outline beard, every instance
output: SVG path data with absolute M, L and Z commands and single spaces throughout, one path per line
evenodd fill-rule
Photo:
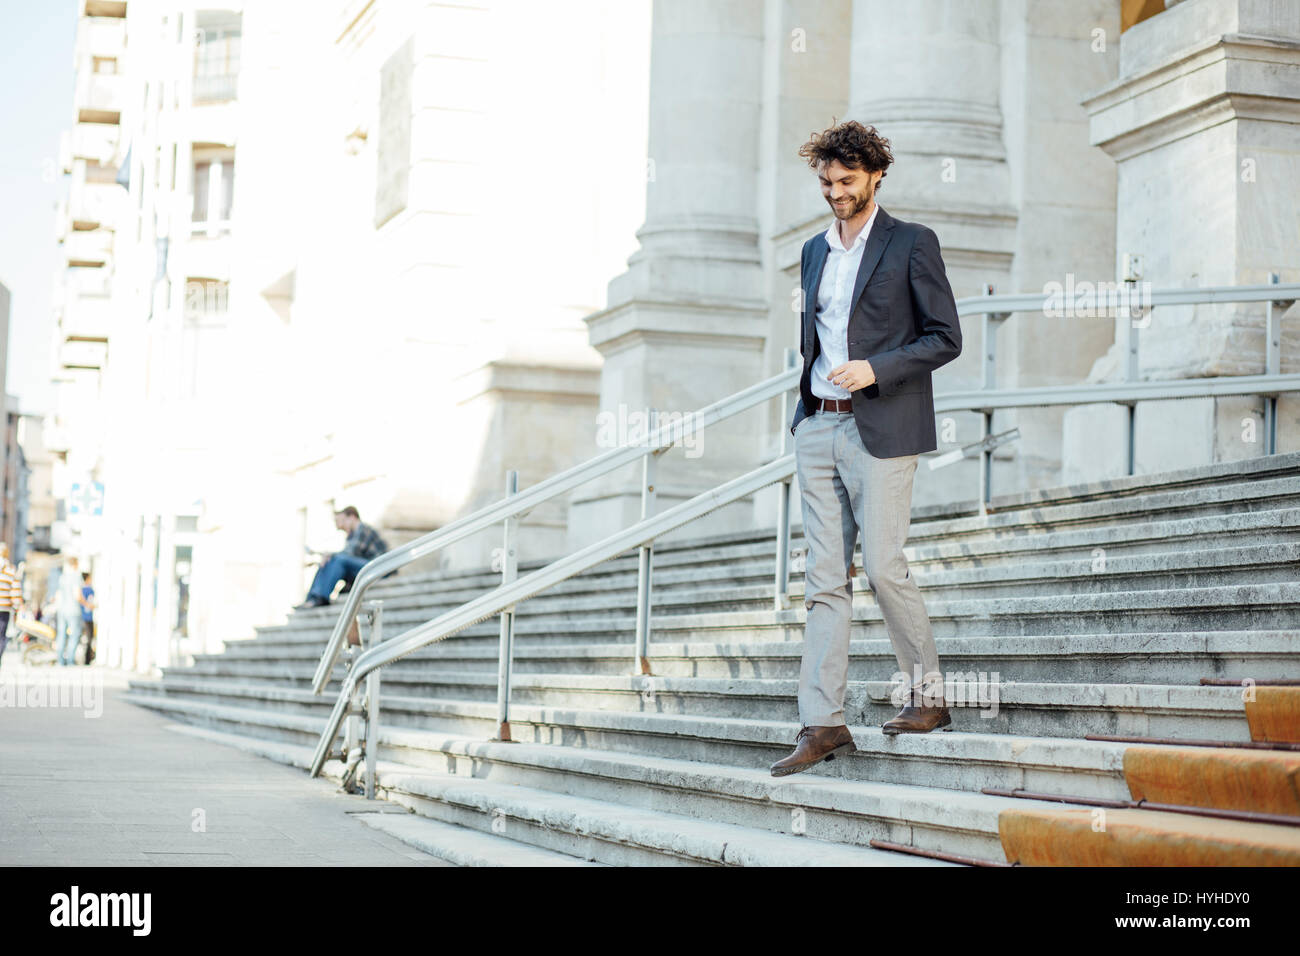
M 863 194 L 857 196 L 849 197 L 850 201 L 843 205 L 837 205 L 831 200 L 827 200 L 837 218 L 844 219 L 849 219 L 866 209 L 872 198 L 872 191 L 869 187 Z

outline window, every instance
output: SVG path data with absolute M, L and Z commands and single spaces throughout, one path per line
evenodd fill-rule
M 235 167 L 233 158 L 223 164 L 222 186 L 219 207 L 219 219 L 224 222 L 228 222 L 231 215 Z
M 175 578 L 176 618 L 174 636 L 189 637 L 188 625 L 191 569 L 192 565 L 192 546 L 181 546 L 176 548 L 175 561 Z
M 221 11 L 200 11 L 196 14 L 195 35 L 195 56 L 193 80 L 193 99 L 196 104 L 226 101 L 236 98 L 236 79 L 239 72 L 242 20 L 240 15 Z
M 212 152 L 195 148 L 193 188 L 193 231 L 214 235 L 229 231 L 229 224 L 233 208 L 234 151 Z
M 103 165 L 93 160 L 87 160 L 85 170 L 85 183 L 106 183 L 111 184 L 116 182 L 118 171 L 118 167 L 110 165 Z
M 209 187 L 211 163 L 207 161 L 201 161 L 195 163 L 193 220 L 197 224 L 206 223 L 208 219 L 209 197 Z

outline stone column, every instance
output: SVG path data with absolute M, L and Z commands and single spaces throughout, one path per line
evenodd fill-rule
M 688 413 L 750 385 L 760 378 L 768 323 L 758 236 L 757 205 L 764 4 L 749 0 L 656 0 L 653 11 L 646 219 L 637 235 L 642 247 L 628 259 L 628 270 L 609 283 L 607 308 L 586 317 L 590 344 L 603 354 L 599 407 L 608 428 L 598 431 L 591 453 L 602 451 L 624 430 L 620 424 L 653 407 L 666 414 Z M 657 510 L 661 511 L 759 463 L 764 410 L 760 408 L 705 432 L 689 452 L 677 449 L 660 458 Z M 578 547 L 636 521 L 640 514 L 639 466 L 587 485 L 571 499 L 569 546 Z M 740 504 L 719 510 L 681 533 L 691 536 L 751 526 L 753 508 Z
M 831 217 L 815 174 L 797 150 L 811 135 L 848 115 L 852 0 L 768 0 L 764 50 L 764 107 L 760 137 L 760 221 L 768 295 L 768 331 L 762 378 L 772 377 L 783 370 L 784 349 L 794 349 L 797 358 L 800 342 L 798 301 L 802 244 L 817 231 L 824 231 Z M 776 457 L 784 434 L 788 453 L 794 449 L 788 428 L 799 393 L 793 389 L 784 416 L 779 399 L 771 401 L 764 448 L 766 457 Z M 774 526 L 778 508 L 777 486 L 771 486 L 754 497 L 753 527 Z M 791 519 L 794 526 L 802 523 L 796 478 L 793 484 Z
M 153 660 L 159 666 L 165 667 L 177 665 L 177 661 L 173 659 L 175 650 L 172 639 L 175 603 L 175 551 L 174 534 L 176 521 L 174 511 L 170 507 L 160 516 L 157 531 L 158 539 L 157 604 L 153 611 L 150 628 L 151 632 L 150 642 L 153 648 Z
M 1001 105 L 1017 219 L 1013 263 L 1003 292 L 1040 292 L 1051 283 L 1067 286 L 1080 282 L 1113 282 L 1116 170 L 1112 159 L 1090 143 L 1089 116 L 1081 100 L 1118 75 L 1120 6 L 1112 0 L 1076 0 L 1065 6 L 1034 3 L 1005 5 L 1002 24 L 1003 82 Z M 1040 313 L 1018 313 L 1004 323 L 997 344 L 1000 384 L 1022 387 L 1076 385 L 1084 381 L 1094 361 L 1106 351 L 1112 340 L 1112 320 L 1107 316 L 1047 315 Z M 995 478 L 994 495 L 1061 483 L 1061 426 L 1066 407 L 1009 410 L 995 416 L 994 430 L 1019 427 L 1021 439 L 1004 448 L 1009 457 Z M 1013 19 L 1009 11 L 1018 7 L 1022 12 Z
M 1017 219 L 1003 129 L 1000 0 L 972 0 L 958 4 L 935 0 L 917 0 L 904 4 L 880 0 L 854 0 L 852 31 L 850 117 L 878 129 L 890 142 L 895 161 L 882 182 L 876 201 L 895 218 L 923 223 L 937 233 L 955 297 L 976 295 L 988 281 L 1004 292 L 1010 289 L 1017 236 Z M 965 461 L 933 473 L 922 465 L 914 493 L 914 505 L 974 497 L 978 479 L 974 461 Z M 936 374 L 935 391 L 977 387 L 981 379 L 979 321 L 968 318 L 963 323 L 963 354 Z M 955 414 L 952 435 L 939 420 L 939 454 L 980 438 L 980 420 L 975 414 Z M 995 482 L 1007 487 L 1000 459 Z M 1011 457 L 1016 450 L 1003 445 L 1002 454 Z
M 155 516 L 146 516 L 142 522 L 138 554 L 140 568 L 138 610 L 134 622 L 128 622 L 129 631 L 133 634 L 134 648 L 132 667 L 137 671 L 149 672 L 158 660 L 153 639 L 154 603 L 153 591 L 155 551 L 158 546 L 159 518 Z
M 1087 100 L 1093 141 L 1118 164 L 1116 252 L 1142 255 L 1144 279 L 1157 288 L 1264 283 L 1272 270 L 1284 281 L 1300 280 L 1300 190 L 1300 5 L 1249 0 L 1185 0 L 1127 30 L 1121 38 L 1120 76 Z M 1140 377 L 1153 380 L 1264 373 L 1264 305 L 1260 303 L 1157 308 L 1139 335 Z M 1262 455 L 1262 399 L 1248 396 L 1139 403 L 1135 416 L 1135 471 L 1142 473 Z M 1081 407 L 1066 416 L 1067 481 L 1093 480 L 1126 473 L 1123 441 L 1097 442 L 1099 434 L 1114 435 L 1116 405 Z M 1284 395 L 1278 406 L 1278 451 L 1300 448 L 1297 399 Z M 1094 381 L 1121 379 L 1126 329 L 1116 323 L 1116 347 L 1093 367 Z M 1300 334 L 1284 325 L 1282 372 L 1296 370 Z

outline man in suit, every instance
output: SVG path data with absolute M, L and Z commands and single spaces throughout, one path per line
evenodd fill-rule
M 924 603 L 903 552 L 910 522 L 912 485 L 920 454 L 937 448 L 931 372 L 961 354 L 961 331 L 935 232 L 925 226 L 896 219 L 875 203 L 875 193 L 893 160 L 888 141 L 873 129 L 849 120 L 814 136 L 799 151 L 818 175 L 823 195 L 836 217 L 828 229 L 805 241 L 801 255 L 803 375 L 792 425 L 807 547 L 805 601 L 807 616 L 798 698 L 801 728 L 792 754 L 771 766 L 774 777 L 797 772 L 856 749 L 843 717 L 852 609 L 852 561 L 857 537 L 862 536 L 864 568 L 880 609 L 901 671 L 901 712 L 882 726 L 883 733 L 924 732 L 951 725 L 934 638 Z

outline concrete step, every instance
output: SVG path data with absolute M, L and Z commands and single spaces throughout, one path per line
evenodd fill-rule
M 463 865 L 580 865 L 584 859 L 615 865 L 863 866 L 954 866 L 944 861 L 874 849 L 862 843 L 818 839 L 807 827 L 809 816 L 816 831 L 831 817 L 840 817 L 840 829 L 853 827 L 854 819 L 869 814 L 837 811 L 833 800 L 850 798 L 851 787 L 831 781 L 803 786 L 753 780 L 756 775 L 681 761 L 663 761 L 657 769 L 666 787 L 680 790 L 684 781 L 669 783 L 672 774 L 693 776 L 695 787 L 707 778 L 722 789 L 713 801 L 714 809 L 739 801 L 752 804 L 760 798 L 754 788 L 760 783 L 773 792 L 764 799 L 777 809 L 754 818 L 784 824 L 785 829 L 728 822 L 686 812 L 705 805 L 688 797 L 677 811 L 656 808 L 658 793 L 634 781 L 637 763 L 620 754 L 586 754 L 566 748 L 497 744 L 514 761 L 537 762 L 543 769 L 529 778 L 536 783 L 561 781 L 568 789 L 559 792 L 509 779 L 486 779 L 381 761 L 378 767 L 378 786 L 383 797 L 440 824 L 424 829 L 413 818 L 386 813 L 357 814 L 358 819 L 401 838 L 424 851 Z M 309 765 L 311 753 L 307 747 L 269 746 L 241 735 L 198 730 L 204 737 L 300 766 Z M 857 787 L 859 807 L 878 806 L 884 814 L 891 800 L 927 799 L 931 816 L 940 817 L 939 794 L 889 792 L 920 788 Z M 585 787 L 579 795 L 572 774 L 556 778 L 554 769 L 563 766 L 622 783 L 621 793 L 634 802 L 596 797 Z M 965 802 L 984 827 L 982 848 L 996 851 L 986 832 L 995 825 L 997 812 L 1011 802 L 1004 798 L 979 797 Z M 473 746 L 473 741 L 443 740 L 448 748 Z M 329 761 L 325 774 L 337 779 L 338 761 Z M 891 840 L 904 835 L 897 824 L 887 831 Z M 796 801 L 796 790 L 809 806 Z
M 960 726 L 985 732 L 1034 736 L 1069 737 L 1100 734 L 1250 741 L 1241 687 L 1120 684 L 1015 683 L 976 675 L 961 681 L 953 674 L 945 694 Z M 772 720 L 797 721 L 798 679 L 657 677 L 552 674 L 516 674 L 512 687 L 512 705 L 741 719 L 757 714 Z M 497 675 L 483 672 L 412 675 L 394 670 L 383 682 L 385 721 L 408 726 L 424 724 L 428 704 L 443 701 L 496 702 Z M 308 687 L 236 678 L 174 678 L 143 691 L 213 702 L 329 711 L 337 695 L 313 695 Z M 899 712 L 889 698 L 894 685 L 885 681 L 849 681 L 846 692 L 845 719 L 852 726 L 879 726 Z
M 1237 584 L 1300 583 L 1300 541 L 1226 548 L 1203 548 L 1126 556 L 1089 555 L 1085 559 L 1049 560 L 1034 558 L 996 566 L 973 566 L 947 570 L 923 570 L 910 566 L 926 600 L 982 599 L 1003 596 L 1025 597 L 1151 589 L 1167 590 Z M 688 584 L 667 584 L 656 571 L 653 609 L 656 616 L 736 610 L 762 610 L 771 606 L 773 591 L 771 561 L 748 577 L 732 576 L 723 588 L 703 577 Z M 632 578 L 625 589 L 580 597 L 539 596 L 522 603 L 516 611 L 516 622 L 553 623 L 558 627 L 593 616 L 626 624 L 635 618 L 635 582 Z M 413 596 L 397 606 L 385 605 L 385 626 L 401 630 L 428 621 L 479 595 L 466 592 L 445 603 L 432 602 L 428 596 Z M 290 643 L 309 636 L 313 641 L 327 635 L 340 611 L 336 610 L 320 618 L 281 628 L 263 629 L 260 636 Z M 801 600 L 805 590 L 802 573 L 793 577 L 789 593 Z M 864 574 L 857 575 L 854 588 L 862 591 L 869 585 Z M 860 552 L 855 559 L 861 572 Z
M 874 838 L 990 860 L 1002 860 L 1004 838 L 1013 854 L 1023 853 L 1025 818 L 1053 831 L 1072 819 L 1096 820 L 1094 807 L 831 777 L 815 773 L 773 779 L 767 772 L 708 763 L 595 750 L 584 747 L 507 743 L 418 731 L 400 731 L 390 743 L 394 751 L 419 758 L 416 765 L 380 761 L 381 792 L 441 819 L 453 815 L 463 826 L 411 843 L 427 852 L 469 865 L 494 865 L 495 860 L 451 855 L 474 843 L 464 826 L 483 826 L 484 814 L 505 861 L 513 852 L 503 834 L 513 833 L 514 819 L 495 794 L 527 795 L 526 832 L 531 832 L 549 808 L 568 807 L 571 801 L 537 797 L 537 791 L 597 801 L 602 805 L 680 815 L 697 820 L 725 820 L 743 827 L 863 847 Z M 1296 801 L 1287 780 L 1294 777 L 1297 755 L 1194 748 L 1129 746 L 1121 757 L 1133 798 L 1195 803 L 1191 779 L 1217 763 L 1218 791 L 1205 804 L 1293 813 Z M 1106 810 L 1108 821 L 1132 817 L 1127 826 L 1143 835 L 1147 863 L 1153 865 L 1200 839 L 1196 818 L 1161 813 Z M 299 766 L 307 766 L 311 749 L 189 727 L 178 728 Z M 1230 779 L 1233 769 L 1251 766 L 1260 783 L 1269 777 L 1278 805 L 1259 806 Z M 1021 863 L 1042 865 L 1044 849 L 1039 839 Z M 381 821 L 379 814 L 368 815 L 403 832 L 420 833 L 403 818 Z M 1074 826 L 1076 843 L 1088 846 L 1093 838 Z M 1052 849 L 1055 864 L 1089 862 L 1062 856 Z M 329 761 L 325 774 L 337 775 L 338 763 Z M 1088 852 L 1116 853 L 1114 846 Z M 1070 846 L 1067 853 L 1077 856 L 1080 846 Z
M 1045 592 L 1072 590 L 1067 582 L 1107 589 L 1165 586 L 1169 573 L 1183 570 L 1211 576 L 1199 582 L 1169 578 L 1175 586 L 1231 583 L 1224 576 L 1246 575 L 1243 562 L 1283 580 L 1296 580 L 1281 569 L 1293 566 L 1300 543 L 1300 510 L 1287 510 L 1217 516 L 1201 521 L 1150 522 L 1114 528 L 1016 535 L 978 544 L 945 542 L 929 549 L 914 541 L 908 547 L 909 565 L 922 587 L 936 589 L 967 584 L 992 591 L 1029 582 Z M 662 614 L 687 600 L 678 591 L 695 595 L 703 585 L 756 588 L 755 600 L 769 600 L 774 563 L 772 548 L 769 544 L 742 558 L 731 557 L 723 565 L 682 567 L 665 566 L 656 553 L 655 593 Z M 569 615 L 615 607 L 622 613 L 635 606 L 636 568 L 632 564 L 621 572 L 601 574 L 599 585 L 588 582 L 597 569 L 567 581 L 521 605 L 519 615 L 551 613 Z M 387 619 L 409 624 L 430 619 L 500 585 L 499 574 L 484 574 L 468 585 L 451 587 L 449 582 L 405 585 L 402 589 L 373 590 L 367 596 L 384 599 Z M 265 634 L 328 630 L 341 612 L 337 606 L 294 613 L 288 624 L 261 629 Z M 863 567 L 860 547 L 854 557 L 857 568 Z M 794 573 L 791 582 L 798 588 L 803 573 Z M 792 549 L 802 549 L 802 539 L 795 538 Z M 1137 584 L 1123 585 L 1130 575 Z
M 997 861 L 1004 859 L 998 824 L 1002 811 L 1029 808 L 1057 809 L 1077 805 L 953 791 L 883 782 L 851 780 L 805 773 L 776 779 L 765 771 L 564 746 L 493 742 L 451 735 L 424 734 L 422 767 L 415 768 L 383 762 L 381 772 L 392 767 L 430 772 L 601 800 L 611 804 L 680 814 L 699 819 L 724 820 L 751 828 L 861 846 L 880 839 L 926 849 Z M 236 735 L 214 734 L 256 753 L 260 743 Z M 301 766 L 309 766 L 310 750 L 285 746 L 300 753 Z M 426 851 L 443 856 L 437 849 L 415 844 Z
M 1300 628 L 1300 583 L 1275 583 L 1117 591 L 1026 597 L 927 600 L 927 609 L 936 638 L 1119 631 L 1272 630 Z M 785 611 L 762 610 L 651 615 L 652 641 L 673 643 L 787 641 L 801 638 L 806 617 L 800 592 L 794 593 L 795 605 Z M 631 619 L 594 617 L 567 622 L 562 628 L 522 615 L 516 618 L 516 646 L 633 642 L 634 630 Z M 325 631 L 282 638 L 269 636 L 228 645 L 225 657 L 319 659 L 327 640 Z M 885 636 L 884 622 L 872 594 L 854 590 L 853 637 L 858 640 Z M 452 635 L 463 647 L 468 640 L 495 647 L 499 640 L 499 619 L 490 618 Z M 392 638 L 403 630 L 385 625 L 385 634 Z M 431 653 L 428 647 L 416 654 Z
M 1295 676 L 1300 664 L 1300 630 L 1262 630 L 995 636 L 935 639 L 942 663 L 951 672 L 998 673 L 1026 681 L 1195 684 L 1208 677 L 1256 681 Z M 747 643 L 651 643 L 654 675 L 668 677 L 797 679 L 801 668 L 802 638 L 794 640 Z M 615 644 L 522 646 L 515 649 L 514 673 L 629 675 L 634 672 L 631 643 Z M 317 663 L 314 653 L 291 656 L 202 656 L 193 667 L 168 668 L 164 676 L 244 678 L 309 686 Z M 456 637 L 393 663 L 384 673 L 405 680 L 435 679 L 448 672 L 497 674 L 498 647 Z M 894 650 L 886 637 L 850 642 L 848 675 L 851 680 L 873 680 L 897 665 Z M 337 692 L 347 668 L 341 657 L 327 691 Z
M 1156 542 L 1181 534 L 1198 535 L 1202 547 L 1213 544 L 1206 535 L 1244 530 L 1240 528 L 1193 525 L 1197 521 L 1222 517 L 1249 518 L 1249 513 L 1268 509 L 1291 514 L 1300 509 L 1300 467 L 1275 455 L 1272 460 L 1211 466 L 1200 476 L 1191 470 L 1086 485 L 1043 489 L 995 499 L 992 513 L 982 516 L 942 514 L 948 506 L 914 510 L 911 541 L 919 564 L 931 559 L 929 544 L 963 555 L 988 546 L 995 551 L 1007 545 L 1005 529 L 1018 527 L 1017 539 L 1057 536 L 1062 546 L 1089 547 L 1088 540 L 1068 541 L 1068 533 L 1099 534 L 1087 525 L 1109 520 L 1123 529 L 1135 529 L 1145 512 L 1149 524 L 1162 515 L 1175 515 L 1161 532 L 1149 537 Z M 665 571 L 692 566 L 714 570 L 748 558 L 771 559 L 773 536 L 760 531 L 662 541 L 656 548 L 656 568 Z M 450 571 L 407 568 L 375 586 L 370 594 L 395 598 L 410 593 L 427 595 L 467 590 L 480 591 L 499 582 L 499 574 L 483 569 Z M 554 593 L 578 592 L 610 586 L 610 582 L 635 574 L 637 558 L 634 549 L 555 588 Z M 557 555 L 520 561 L 521 573 L 541 568 Z M 795 515 L 792 544 L 801 546 L 801 528 Z M 1059 542 L 1035 541 L 1033 547 L 1051 549 Z M 1068 526 L 1067 538 L 1060 538 L 1060 531 Z M 1010 542 L 1014 548 L 1029 542 Z
M 1191 588 L 1136 590 L 1029 597 L 1008 597 L 927 601 L 927 610 L 935 637 L 1007 636 L 1018 634 L 1063 635 L 1075 633 L 1148 631 L 1294 629 L 1300 625 L 1300 583 L 1270 583 Z M 655 640 L 685 643 L 716 641 L 791 640 L 802 636 L 806 615 L 800 605 L 785 611 L 757 611 L 722 614 L 685 614 L 651 618 Z M 865 639 L 886 635 L 882 616 L 873 599 L 854 593 L 853 639 Z
M 420 850 L 461 866 L 482 867 L 585 867 L 606 865 L 461 826 L 446 823 L 412 812 L 403 814 L 386 813 L 356 814 L 356 819 L 375 829 L 388 834 Z
M 404 831 L 413 845 L 446 846 L 459 862 L 487 866 L 519 852 L 575 863 L 808 865 L 838 858 L 851 865 L 931 865 L 932 861 L 870 849 L 871 838 L 997 860 L 1007 840 L 1005 821 L 1033 818 L 1039 839 L 1092 853 L 1080 823 L 1093 808 L 989 796 L 981 788 L 1022 789 L 1073 798 L 1131 799 L 1133 784 L 1244 807 L 1269 786 L 1273 806 L 1294 807 L 1292 762 L 1224 749 L 1169 748 L 1080 739 L 1089 732 L 1240 741 L 1294 738 L 1299 695 L 1244 701 L 1241 688 L 1198 685 L 1199 677 L 1264 680 L 1300 674 L 1300 453 L 999 497 L 985 516 L 949 504 L 914 510 L 906 554 L 923 592 L 953 696 L 971 680 L 984 687 L 953 708 L 954 729 L 923 735 L 884 736 L 877 726 L 898 710 L 887 701 L 895 659 L 878 607 L 861 573 L 855 583 L 847 715 L 859 752 L 790 778 L 771 778 L 768 766 L 791 751 L 798 726 L 795 702 L 805 619 L 803 573 L 791 574 L 791 607 L 772 609 L 773 529 L 669 539 L 656 546 L 650 678 L 631 675 L 637 553 L 630 551 L 518 606 L 511 728 L 516 743 L 497 742 L 496 678 L 499 621 L 492 617 L 385 669 L 380 736 L 380 789 L 417 815 L 376 814 L 370 823 Z M 130 690 L 129 698 L 207 733 L 235 738 L 302 765 L 308 760 L 346 672 L 341 662 L 325 696 L 311 695 L 308 683 L 340 608 L 294 613 L 287 622 Z M 385 601 L 385 632 L 390 639 L 500 585 L 491 569 L 416 568 L 384 581 L 368 594 Z M 1208 842 L 1146 814 L 1130 821 L 1112 811 L 1153 864 Z M 1243 835 L 1221 859 L 1264 857 L 1286 843 Z M 524 556 L 522 575 L 550 563 L 552 556 Z M 1249 763 L 1252 785 L 1234 783 Z M 791 550 L 805 543 L 796 524 Z
M 1199 500 L 1199 495 L 1207 489 L 1246 487 L 1245 494 L 1253 487 L 1268 487 L 1272 481 L 1292 482 L 1300 472 L 1300 452 L 1289 452 L 1130 476 L 1024 490 L 993 497 L 987 508 L 993 514 L 1033 514 L 1063 504 L 1119 502 L 1173 492 L 1193 503 Z M 973 497 L 969 500 L 947 501 L 915 509 L 916 519 L 940 521 L 967 516 L 980 517 L 978 504 Z
M 1043 560 L 1027 556 L 1023 562 L 914 573 L 926 600 L 980 599 L 1007 596 L 1021 597 L 1142 590 L 1171 590 L 1239 584 L 1300 583 L 1300 540 L 1291 542 L 1223 548 L 1205 548 L 1119 556 L 1097 553 L 1085 559 Z M 792 591 L 803 595 L 802 581 Z
M 1066 738 L 1016 736 L 967 730 L 885 736 L 875 727 L 850 726 L 859 752 L 836 763 L 835 776 L 977 793 L 983 787 L 1020 788 L 1058 794 L 1126 799 L 1122 762 L 1125 749 L 1137 745 Z M 798 723 L 772 720 L 708 718 L 609 711 L 576 711 L 521 705 L 511 708 L 512 738 L 527 743 L 565 744 L 648 757 L 692 760 L 763 771 L 792 750 Z M 133 686 L 128 700 L 191 723 L 240 734 L 313 747 L 324 727 L 326 715 L 300 707 L 236 706 L 149 692 Z M 426 724 L 411 728 L 381 719 L 381 756 L 411 765 L 423 764 L 430 734 L 471 736 L 486 740 L 497 733 L 495 704 L 461 701 L 425 701 Z M 821 775 L 826 764 L 800 776 Z M 391 699 L 382 703 L 389 716 Z
M 1119 524 L 1104 526 L 1041 528 L 1034 526 L 1011 526 L 996 537 L 974 540 L 929 539 L 917 536 L 914 525 L 905 550 L 911 564 L 922 570 L 930 568 L 990 567 L 1002 563 L 1014 564 L 1027 559 L 1092 560 L 1100 548 L 1108 555 L 1129 557 L 1178 551 L 1294 542 L 1300 516 L 1294 507 L 1256 511 L 1247 511 L 1160 520 L 1143 520 L 1140 516 Z
M 387 770 L 380 775 L 386 798 L 426 816 L 472 828 L 501 828 L 511 839 L 616 865 L 845 866 L 934 867 L 959 865 L 941 860 L 763 830 L 677 814 L 625 806 L 584 797 L 473 778 L 428 772 Z
M 352 813 L 353 818 L 373 828 L 389 834 L 421 851 L 461 866 L 538 866 L 582 867 L 603 865 L 562 853 L 546 850 L 491 834 L 422 817 L 381 800 L 375 804 L 375 812 Z M 313 751 L 307 747 L 278 743 L 186 725 L 172 725 L 169 729 L 229 746 L 305 770 L 310 768 Z M 338 761 L 329 761 L 321 774 L 340 783 L 342 767 Z

